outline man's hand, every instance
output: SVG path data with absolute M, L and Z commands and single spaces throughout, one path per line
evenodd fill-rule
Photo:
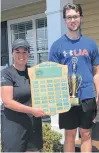
M 95 65 L 93 68 L 94 74 L 94 81 L 96 92 L 96 102 L 98 107 L 99 105 L 99 65 Z
M 99 93 L 97 93 L 96 100 L 97 106 L 99 106 Z

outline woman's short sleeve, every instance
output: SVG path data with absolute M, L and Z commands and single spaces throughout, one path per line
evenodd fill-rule
M 13 86 L 13 81 L 11 73 L 7 67 L 6 69 L 2 70 L 1 73 L 1 86 Z

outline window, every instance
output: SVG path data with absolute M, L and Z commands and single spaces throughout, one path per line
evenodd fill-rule
M 46 18 L 44 19 L 37 19 L 36 22 L 36 34 L 37 38 L 36 40 L 37 46 L 37 61 L 40 63 L 46 61 L 48 57 L 48 47 L 47 32 L 47 19 Z
M 8 32 L 8 36 L 10 39 L 10 45 L 9 50 L 11 50 L 12 42 L 16 39 L 20 38 L 25 39 L 29 42 L 30 46 L 30 56 L 28 61 L 28 65 L 31 66 L 35 65 L 35 64 L 43 62 L 48 60 L 48 45 L 47 28 L 47 18 L 45 17 L 39 18 L 41 17 L 33 19 L 32 18 L 32 17 L 27 17 L 27 20 L 21 19 L 19 23 L 18 20 L 9 21 L 8 24 L 9 28 L 8 26 L 9 31 Z M 9 54 L 11 58 L 11 54 Z M 31 18 L 30 21 L 29 18 Z

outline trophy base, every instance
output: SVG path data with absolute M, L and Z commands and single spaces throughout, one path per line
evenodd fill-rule
M 79 98 L 74 97 L 70 97 L 70 102 L 72 106 L 80 105 L 79 104 Z

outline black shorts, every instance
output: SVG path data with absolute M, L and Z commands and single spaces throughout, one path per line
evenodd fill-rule
M 78 127 L 85 129 L 87 129 L 91 128 L 93 121 L 93 120 L 96 115 L 97 108 L 96 103 L 96 102 L 95 98 L 91 98 L 93 99 L 87 99 L 80 102 L 82 103 L 78 106 L 75 106 L 71 107 L 71 108 L 68 112 L 59 114 L 59 127 L 60 129 L 64 129 L 68 130 L 75 129 Z
M 19 113 L 9 110 L 6 109 L 6 111 L 3 111 L 1 115 L 1 136 L 2 152 L 19 152 L 34 151 L 38 151 L 43 148 L 42 133 L 42 127 L 41 118 L 39 118 L 29 117 L 27 114 Z

